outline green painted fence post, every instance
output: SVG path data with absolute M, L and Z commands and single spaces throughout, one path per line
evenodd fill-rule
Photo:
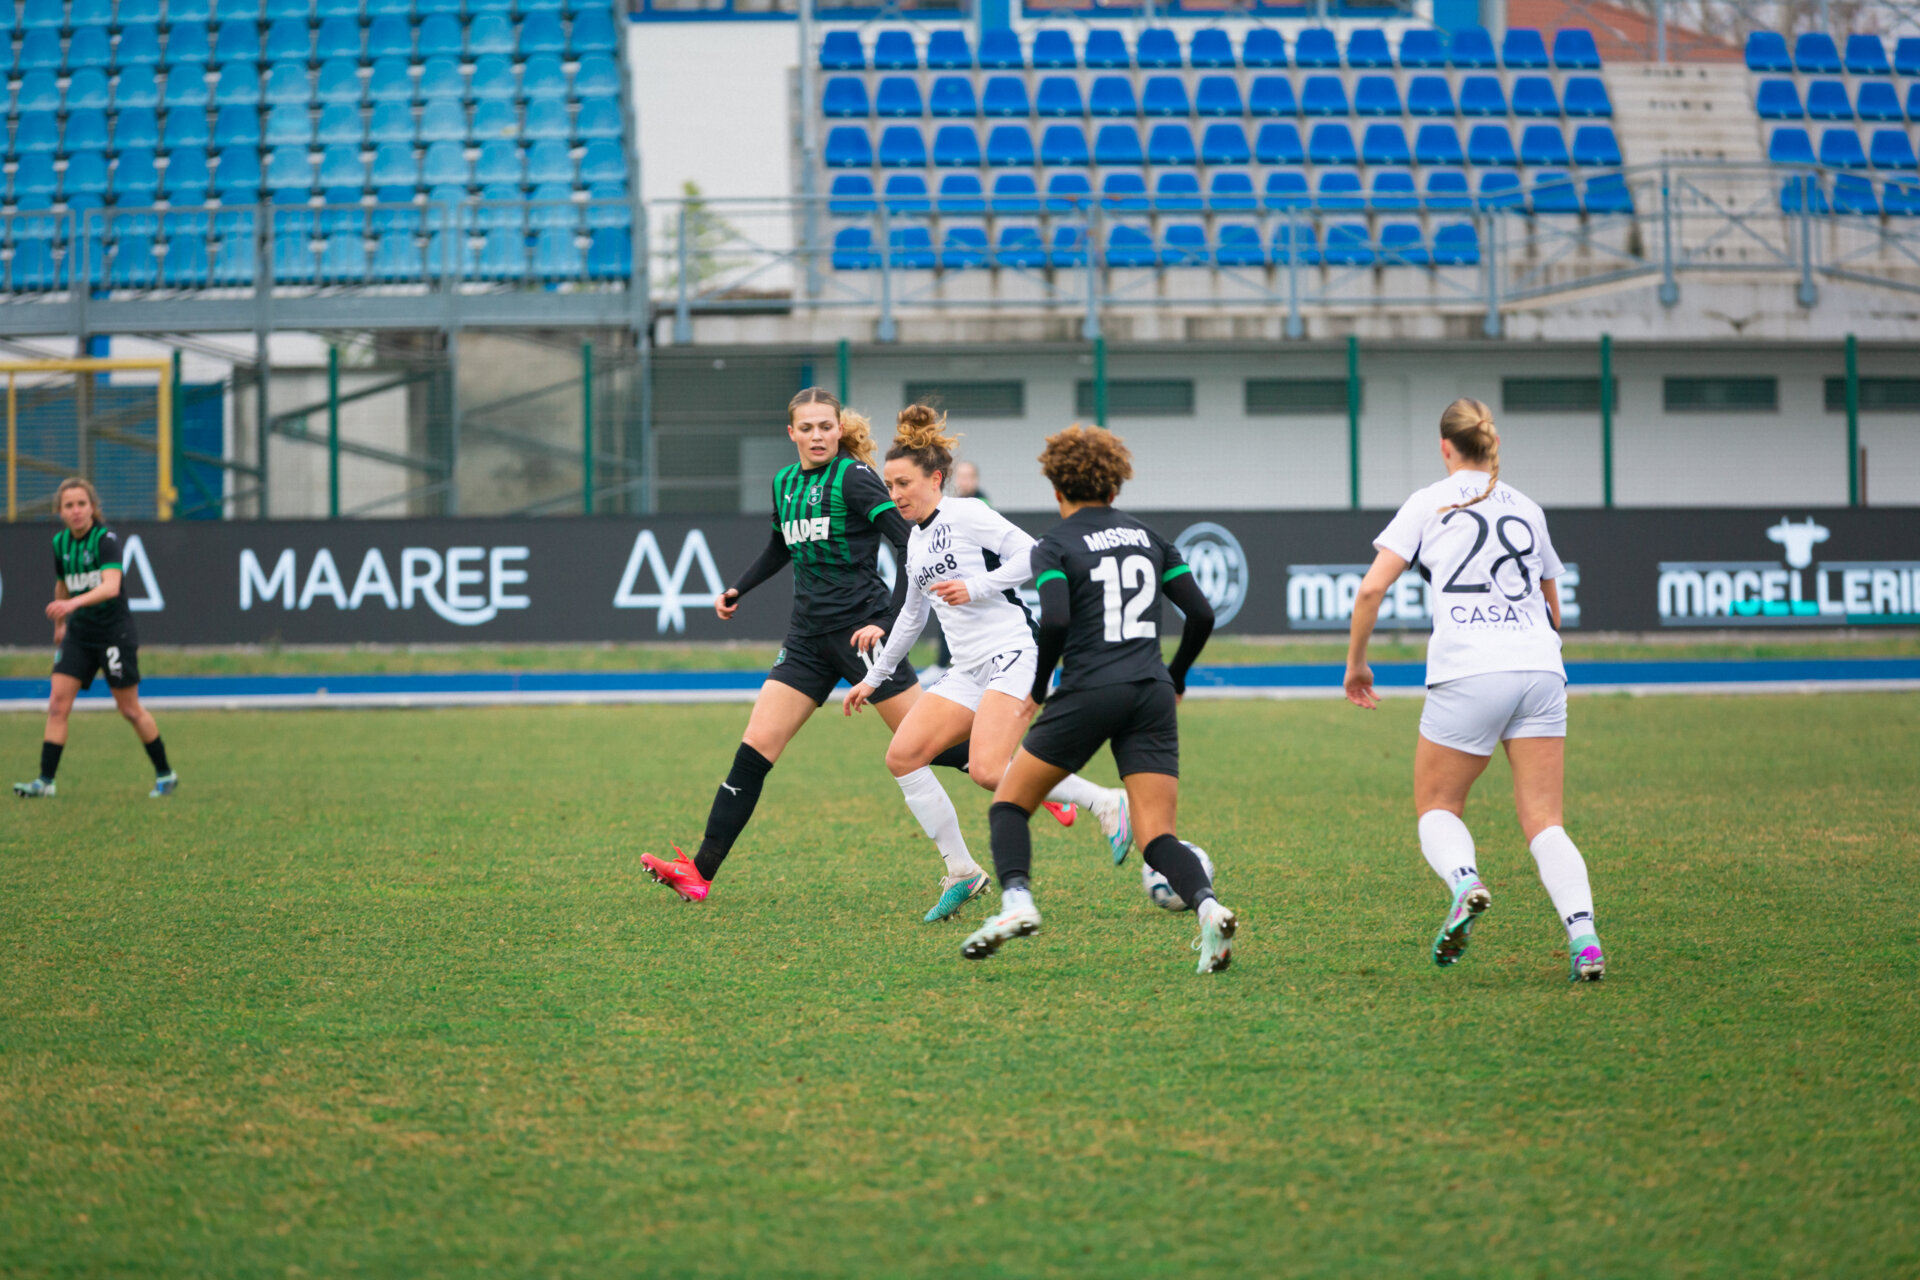
M 1093 384 L 1095 419 L 1099 427 L 1106 428 L 1108 424 L 1108 397 L 1106 340 L 1103 334 L 1095 337 L 1093 357 L 1094 363 Z
M 849 396 L 850 368 L 850 341 L 844 338 L 838 341 L 836 353 L 837 365 L 837 397 L 844 404 Z
M 593 383 L 594 371 L 592 342 L 582 342 L 581 347 L 582 387 L 582 492 L 583 514 L 592 515 L 595 509 L 594 405 Z
M 1848 334 L 1845 340 L 1845 379 L 1848 463 L 1848 501 L 1850 506 L 1860 506 L 1859 385 L 1856 335 Z
M 330 346 L 328 356 L 328 519 L 338 519 L 340 515 L 340 491 L 339 352 L 337 346 Z
M 1600 383 L 1599 392 L 1602 460 L 1603 506 L 1609 510 L 1614 506 L 1613 423 L 1613 408 L 1614 404 L 1611 335 L 1603 333 L 1600 338 Z

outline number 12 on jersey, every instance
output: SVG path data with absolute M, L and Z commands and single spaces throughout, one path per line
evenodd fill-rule
M 1091 579 L 1103 586 L 1104 640 L 1114 643 L 1137 639 L 1154 639 L 1157 635 L 1155 623 L 1142 618 L 1156 598 L 1153 562 L 1145 556 L 1130 555 L 1123 558 L 1111 555 L 1102 557 L 1090 572 Z M 1126 592 L 1133 592 L 1130 598 L 1122 599 Z

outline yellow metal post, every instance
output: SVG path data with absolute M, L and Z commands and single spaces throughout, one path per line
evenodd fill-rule
M 10 521 L 18 519 L 17 484 L 18 452 L 17 417 L 17 376 L 21 374 L 71 374 L 79 376 L 117 372 L 147 371 L 158 375 L 156 414 L 156 515 L 159 520 L 170 520 L 178 496 L 173 484 L 174 460 L 172 455 L 173 405 L 168 386 L 173 364 L 166 359 L 106 358 L 0 362 L 0 369 L 8 379 L 7 438 L 7 517 Z

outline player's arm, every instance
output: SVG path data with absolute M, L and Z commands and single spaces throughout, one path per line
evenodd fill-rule
M 1540 575 L 1542 595 L 1547 605 L 1550 622 L 1556 632 L 1560 632 L 1562 625 L 1562 610 L 1557 581 L 1565 572 L 1564 564 L 1558 555 L 1545 525 L 1543 516 L 1538 542 L 1542 566 Z
M 716 603 L 716 611 L 721 620 L 729 620 L 737 610 L 741 599 L 745 594 L 771 577 L 790 562 L 791 554 L 776 520 L 771 529 L 767 545 L 737 581 L 724 591 Z
M 1166 599 L 1182 611 L 1185 618 L 1181 639 L 1168 668 L 1177 694 L 1184 695 L 1187 674 L 1207 642 L 1215 625 L 1215 614 L 1203 591 L 1195 581 L 1187 565 L 1182 563 L 1168 569 L 1172 576 L 1164 581 L 1162 591 Z
M 1547 605 L 1551 624 L 1556 632 L 1561 631 L 1562 621 L 1562 614 L 1560 598 L 1556 579 L 1545 579 L 1541 584 L 1542 595 Z
M 923 593 L 913 592 L 909 596 L 888 634 L 887 643 L 878 651 L 865 677 L 851 688 L 843 703 L 844 714 L 850 715 L 859 710 L 871 696 L 885 684 L 922 634 L 930 612 L 928 599 Z M 902 559 L 899 577 L 903 582 L 908 576 Z
M 66 626 L 66 620 L 64 615 L 54 619 L 54 642 L 56 649 L 63 643 Z M 55 587 L 55 602 L 64 601 L 70 597 L 70 593 L 63 579 L 57 577 Z
M 977 533 L 978 544 L 985 550 L 992 551 L 1001 562 L 999 567 L 984 575 L 966 579 L 962 582 L 938 584 L 936 588 L 948 604 L 960 605 L 999 597 L 1005 592 L 1019 587 L 1032 578 L 1031 554 L 1037 540 L 997 512 L 983 508 Z M 966 592 L 964 598 L 959 597 L 962 586 Z
M 1345 696 L 1356 705 L 1371 710 L 1379 705 L 1373 690 L 1373 675 L 1366 661 L 1367 649 L 1385 594 L 1407 569 L 1409 560 L 1382 546 L 1360 585 L 1352 613 L 1347 670 L 1344 681 Z
M 1043 547 L 1035 556 L 1036 584 L 1040 595 L 1041 613 L 1038 621 L 1036 674 L 1030 701 L 1043 705 L 1047 696 L 1053 671 L 1065 650 L 1071 619 L 1071 596 L 1065 574 L 1060 567 L 1058 552 Z
M 123 574 L 121 566 L 115 565 L 102 568 L 100 584 L 76 597 L 69 594 L 63 582 L 58 585 L 56 599 L 46 609 L 47 616 L 57 624 L 61 623 L 76 610 L 105 602 L 119 596 Z

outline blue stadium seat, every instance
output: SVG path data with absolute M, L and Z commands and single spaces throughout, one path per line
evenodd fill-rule
M 831 71 L 864 70 L 866 66 L 865 54 L 858 32 L 839 30 L 826 32 L 822 42 L 820 57 L 820 68 Z
M 259 113 L 256 108 L 244 105 L 222 106 L 217 112 L 212 133 L 212 144 L 219 147 L 261 145 L 262 137 Z
M 1278 268 L 1295 264 L 1317 266 L 1322 262 L 1316 226 L 1309 222 L 1281 222 L 1276 226 L 1272 240 L 1271 262 Z
M 871 108 L 864 82 L 861 78 L 853 76 L 835 76 L 828 78 L 823 90 L 822 107 L 823 114 L 829 118 L 865 118 L 871 114 Z
M 1920 184 L 1909 179 L 1902 182 L 1887 181 L 1883 186 L 1882 201 L 1885 214 L 1890 217 L 1907 217 L 1920 216 Z
M 1119 269 L 1136 268 L 1151 268 L 1157 265 L 1157 257 L 1153 245 L 1151 233 L 1147 227 L 1124 224 L 1110 225 L 1108 232 L 1104 263 L 1107 267 Z
M 1182 55 L 1177 37 L 1171 29 L 1163 27 L 1147 27 L 1139 33 L 1135 50 L 1137 65 L 1143 69 L 1176 68 L 1182 67 Z
M 977 135 L 971 126 L 948 124 L 940 127 L 936 134 L 932 151 L 932 163 L 938 167 L 979 167 L 983 161 Z M 887 147 L 883 141 L 882 152 L 882 164 L 887 164 Z M 914 136 L 919 137 L 918 130 L 913 130 Z
M 1001 225 L 994 257 L 995 266 L 1016 269 L 1043 269 L 1047 262 L 1045 247 L 1038 228 L 1018 225 Z
M 1251 176 L 1244 172 L 1216 170 L 1211 173 L 1207 199 L 1208 207 L 1216 211 L 1238 211 L 1251 210 L 1258 207 Z
M 338 58 L 323 62 L 320 66 L 314 99 L 323 104 L 334 103 L 356 103 L 360 100 L 361 89 L 356 66 L 352 59 Z
M 161 0 L 121 0 L 116 7 L 116 19 L 122 25 L 137 23 L 158 23 L 162 16 Z
M 1628 215 L 1633 212 L 1632 198 L 1623 174 L 1602 174 L 1588 180 L 1585 191 L 1585 209 L 1591 215 L 1615 214 Z
M 947 75 L 936 78 L 929 93 L 929 109 L 932 116 L 942 118 L 964 117 L 969 118 L 979 115 L 979 107 L 971 78 L 967 76 Z
M 1147 145 L 1147 162 L 1152 165 L 1174 165 L 1189 166 L 1198 164 L 1198 154 L 1191 131 L 1186 125 L 1164 123 L 1153 126 Z
M 1449 64 L 1458 69 L 1491 70 L 1497 67 L 1498 59 L 1489 33 L 1483 27 L 1472 26 L 1453 31 L 1449 43 Z
M 1088 31 L 1083 53 L 1083 64 L 1090 69 L 1124 69 L 1132 64 L 1124 33 L 1113 29 L 1095 28 Z
M 1808 133 L 1805 129 L 1797 127 L 1781 127 L 1774 131 L 1769 143 L 1768 158 L 1771 163 L 1786 165 L 1812 165 L 1817 163 Z
M 1244 129 L 1240 123 L 1223 121 L 1209 124 L 1205 130 L 1200 149 L 1200 162 L 1208 166 L 1249 164 L 1252 160 L 1252 152 Z
M 175 23 L 168 29 L 165 62 L 176 65 L 189 62 L 204 63 L 212 60 L 212 49 L 207 26 L 201 22 Z M 26 47 L 23 42 L 21 66 L 26 69 Z
M 477 59 L 469 86 L 470 95 L 476 99 L 512 99 L 516 93 L 515 77 L 510 60 L 503 56 L 487 55 Z
M 108 124 L 105 111 L 98 108 L 89 108 L 69 112 L 63 138 L 63 146 L 67 151 L 84 150 L 106 150 L 110 144 Z
M 470 57 L 493 54 L 508 55 L 515 53 L 515 42 L 512 24 L 504 14 L 480 14 L 469 19 L 466 30 L 466 52 Z
M 159 143 L 159 126 L 156 112 L 151 107 L 124 108 L 116 113 L 114 120 L 114 145 L 121 150 L 137 147 L 157 147 Z M 252 121 L 253 145 L 259 144 L 257 113 L 241 108 Z
M 1434 265 L 1475 266 L 1480 263 L 1480 253 L 1476 228 L 1472 224 L 1456 223 L 1439 227 L 1435 233 L 1430 257 Z
M 1403 211 L 1418 210 L 1420 203 L 1412 174 L 1409 170 L 1381 168 L 1370 172 L 1371 186 L 1368 203 L 1374 210 Z
M 1152 117 L 1188 116 L 1191 111 L 1184 81 L 1178 76 L 1159 75 L 1148 77 L 1142 92 L 1141 106 L 1143 115 Z
M 191 288 L 204 287 L 210 283 L 210 265 L 207 241 L 212 219 L 202 209 L 175 209 L 167 214 L 163 222 L 168 244 L 161 270 L 161 281 L 168 287 Z
M 1901 129 L 1880 129 L 1874 131 L 1870 141 L 1869 158 L 1873 168 L 1885 170 L 1914 170 L 1917 164 L 1915 150 L 1906 132 Z
M 1543 70 L 1549 68 L 1549 59 L 1545 43 L 1539 30 L 1531 28 L 1516 27 L 1507 29 L 1502 39 L 1501 50 L 1501 63 L 1509 70 Z
M 928 227 L 910 226 L 892 229 L 889 238 L 889 267 L 898 270 L 932 270 L 937 261 Z
M 1399 48 L 1399 65 L 1406 69 L 1439 69 L 1448 66 L 1447 40 L 1443 32 L 1428 28 L 1416 28 L 1404 31 Z
M 1852 128 L 1829 128 L 1824 131 L 1821 138 L 1819 154 L 1821 165 L 1830 168 L 1866 168 L 1868 161 L 1857 134 Z
M 1301 98 L 1302 113 L 1307 116 L 1344 116 L 1350 112 L 1344 85 L 1337 75 L 1313 75 L 1307 77 L 1302 87 Z
M 874 106 L 876 116 L 892 118 L 918 118 L 924 115 L 924 107 L 917 80 L 908 76 L 887 76 L 880 79 L 875 96 Z
M 628 180 L 625 153 L 619 144 L 610 140 L 594 140 L 586 143 L 580 162 L 580 176 L 582 181 L 590 185 L 599 183 L 622 182 Z
M 1522 75 L 1514 79 L 1512 89 L 1512 109 L 1515 116 L 1536 118 L 1547 117 L 1557 118 L 1561 113 L 1560 105 L 1552 82 L 1548 77 L 1539 75 Z
M 1193 33 L 1189 46 L 1189 61 L 1191 66 L 1197 69 L 1211 68 L 1230 69 L 1236 66 L 1236 60 L 1228 33 L 1218 28 L 1201 28 Z
M 411 58 L 413 51 L 413 27 L 405 17 L 389 15 L 375 18 L 369 28 L 365 55 L 372 60 L 386 57 Z M 266 55 L 270 60 L 282 57 L 298 56 L 297 52 L 277 52 L 273 40 L 273 33 L 270 29 Z M 300 24 L 289 24 L 296 27 Z
M 55 152 L 60 150 L 58 116 L 53 111 L 33 111 L 19 114 L 16 119 L 13 147 L 15 152 L 22 155 L 31 152 Z
M 1578 127 L 1572 146 L 1572 163 L 1584 167 L 1616 167 L 1624 163 L 1613 129 L 1604 125 L 1587 125 Z
M 1610 118 L 1614 113 L 1604 81 L 1597 77 L 1589 76 L 1568 76 L 1565 83 L 1565 115 L 1576 118 Z
M 520 125 L 518 116 L 513 103 L 506 101 L 489 100 L 478 103 L 474 112 L 470 135 L 476 142 L 499 138 L 512 138 L 520 136 Z M 323 112 L 322 128 L 325 129 L 325 113 Z M 327 140 L 323 135 L 322 142 Z
M 1472 127 L 1467 146 L 1467 161 L 1473 165 L 1488 165 L 1511 166 L 1519 163 L 1507 126 L 1497 124 L 1482 124 Z
M 70 79 L 66 93 L 66 105 L 68 109 L 107 108 L 111 99 L 111 91 L 107 73 L 100 67 L 88 67 L 76 71 Z
M 49 29 L 57 32 L 66 22 L 65 4 L 60 0 L 25 0 L 23 11 L 19 16 L 19 26 L 26 31 Z
M 1353 165 L 1358 163 L 1359 157 L 1350 132 L 1345 124 L 1323 123 L 1314 126 L 1309 138 L 1308 157 L 1314 165 Z
M 884 188 L 885 206 L 889 215 L 904 216 L 924 215 L 933 208 L 923 176 L 917 173 L 896 173 L 888 176 Z M 942 181 L 943 198 L 949 190 L 977 195 L 979 188 L 978 179 L 970 175 L 947 175 Z M 979 212 L 976 207 L 956 205 L 955 212 Z
M 163 148 L 169 150 L 180 147 L 209 145 L 210 137 L 206 114 L 202 109 L 172 110 L 167 113 L 162 139 Z
M 1354 68 L 1379 69 L 1391 69 L 1395 64 L 1384 30 L 1378 28 L 1363 27 L 1354 29 L 1349 35 L 1346 54 L 1348 66 Z
M 1920 121 L 1920 82 L 1909 87 L 1906 100 L 1906 113 L 1909 120 Z
M 14 176 L 13 190 L 16 201 L 30 198 L 51 198 L 59 188 L 52 150 L 22 155 Z
M 422 176 L 425 183 L 431 186 L 469 186 L 471 176 L 464 146 L 455 140 L 432 141 L 426 148 Z
M 1244 39 L 1242 53 L 1242 64 L 1249 68 L 1285 68 L 1288 64 L 1287 52 L 1283 37 L 1279 31 L 1269 28 L 1254 28 L 1248 32 Z
M 1294 116 L 1300 113 L 1291 82 L 1287 77 L 1276 75 L 1262 75 L 1254 78 L 1249 91 L 1248 108 L 1249 114 L 1257 117 L 1274 116 Z
M 335 145 L 325 148 L 319 170 L 318 181 L 321 186 L 337 191 L 347 188 L 359 189 L 366 184 L 366 171 L 357 145 Z
M 114 20 L 112 0 L 71 0 L 68 10 L 66 24 L 73 29 L 89 25 L 106 26 Z M 0 9 L 0 15 L 9 18 L 7 26 L 12 26 L 11 19 L 14 6 L 10 3 Z
M 223 203 L 252 202 L 257 196 L 261 188 L 262 175 L 259 152 L 256 148 L 226 148 L 218 153 L 215 180 Z
M 1317 172 L 1318 188 L 1315 194 L 1315 206 L 1323 210 L 1354 211 L 1363 209 L 1365 205 L 1360 178 L 1357 172 L 1345 169 L 1323 168 Z
M 1031 215 L 1040 213 L 1040 201 L 1038 189 L 1030 173 L 1003 173 L 995 177 L 991 200 L 991 210 L 997 215 Z
M 1793 214 L 1801 213 L 1804 205 L 1808 212 L 1820 215 L 1830 212 L 1826 191 L 1817 175 L 1790 177 L 1781 187 L 1780 206 L 1783 212 Z
M 474 180 L 484 185 L 519 184 L 525 179 L 524 158 L 520 150 L 513 142 L 497 139 L 481 143 L 474 168 Z
M 1369 242 L 1367 228 L 1364 223 L 1340 223 L 1328 226 L 1322 260 L 1330 266 L 1372 266 L 1375 261 L 1375 254 Z
M 1410 165 L 1414 161 L 1403 129 L 1398 123 L 1375 123 L 1368 126 L 1363 137 L 1361 150 L 1363 163 L 1370 165 Z
M 266 172 L 266 187 L 276 192 L 291 190 L 306 190 L 312 186 L 312 169 L 306 148 L 301 146 L 279 146 L 270 150 Z
M 162 102 L 171 110 L 194 108 L 205 109 L 209 102 L 209 94 L 205 79 L 206 69 L 203 63 L 172 65 L 166 71 Z
M 558 15 L 553 13 L 537 13 L 528 16 L 520 30 L 517 41 L 517 50 L 523 55 L 546 54 L 563 55 L 567 46 L 566 34 Z
M 273 22 L 269 28 L 264 49 L 264 58 L 271 63 L 293 60 L 304 62 L 311 56 L 311 38 L 308 26 L 304 19 L 285 18 Z M 411 33 L 409 28 L 409 46 Z
M 828 207 L 830 215 L 837 217 L 862 217 L 872 214 L 875 208 L 873 187 L 870 178 L 864 174 L 843 174 L 835 175 L 830 189 Z
M 1272 122 L 1262 126 L 1255 140 L 1255 156 L 1262 165 L 1297 165 L 1305 163 L 1305 151 L 1298 129 L 1292 123 Z
M 1546 165 L 1564 167 L 1571 163 L 1564 138 L 1558 126 L 1549 124 L 1536 124 L 1525 126 L 1519 152 L 1521 164 L 1531 166 Z
M 1101 201 L 1104 207 L 1129 212 L 1145 212 L 1149 206 L 1144 176 L 1137 172 L 1108 172 L 1102 178 Z
M 1794 48 L 1794 59 L 1795 69 L 1804 74 L 1819 74 L 1838 75 L 1842 70 L 1842 63 L 1832 37 L 1822 32 L 1806 32 L 1797 37 Z
M 1146 162 L 1137 129 L 1132 124 L 1108 124 L 1100 127 L 1095 142 L 1094 161 L 1096 165 L 1139 165 Z
M 282 62 L 270 65 L 263 97 L 265 102 L 271 105 L 306 104 L 312 100 L 312 84 L 305 65 L 300 63 Z M 124 72 L 120 81 L 124 89 L 126 76 Z
M 1756 108 L 1761 119 L 1784 120 L 1798 120 L 1804 118 L 1804 112 L 1796 83 L 1790 79 L 1768 79 L 1760 82 L 1756 98 Z
M 1382 223 L 1379 234 L 1379 256 L 1382 265 L 1424 267 L 1431 261 L 1426 249 L 1422 231 L 1417 223 L 1399 222 Z
M 1199 80 L 1195 96 L 1196 113 L 1202 117 L 1212 116 L 1238 117 L 1245 113 L 1238 84 L 1234 77 L 1227 75 L 1206 75 Z
M 1870 34 L 1853 34 L 1848 37 L 1845 48 L 1844 65 L 1848 74 L 1862 76 L 1884 76 L 1892 74 L 1884 44 L 1878 36 Z
M 213 16 L 220 20 L 240 20 L 257 22 L 261 15 L 261 0 L 216 0 Z
M 1362 116 L 1398 116 L 1402 114 L 1401 102 L 1397 87 L 1392 75 L 1362 75 L 1356 84 L 1354 96 L 1354 109 L 1356 114 Z
M 1221 268 L 1245 267 L 1264 267 L 1268 259 L 1256 225 L 1229 223 L 1218 226 L 1214 263 Z
M 256 216 L 252 208 L 233 208 L 220 210 L 211 220 L 216 246 L 209 274 L 210 283 L 216 286 L 241 286 L 254 284 L 256 269 L 256 252 L 254 243 Z
M 14 107 L 15 112 L 59 111 L 61 105 L 61 94 L 57 74 L 49 70 L 36 70 L 25 74 L 15 98 Z
M 1750 71 L 1790 73 L 1794 69 L 1784 35 L 1776 31 L 1756 30 L 1748 34 L 1745 50 L 1746 65 Z
M 1183 223 L 1163 226 L 1161 239 L 1162 245 L 1159 261 L 1162 267 L 1208 266 L 1212 260 L 1204 225 Z
M 979 225 L 950 225 L 946 226 L 940 257 L 940 267 L 946 270 L 961 270 L 985 268 L 989 260 L 989 242 L 986 229 Z
M 1518 173 L 1511 169 L 1487 168 L 1479 172 L 1478 206 L 1483 209 L 1510 209 L 1523 207 L 1524 202 Z
M 1086 173 L 1060 172 L 1048 175 L 1045 204 L 1048 212 L 1057 213 L 1084 211 L 1091 205 L 1091 185 Z
M 70 40 L 67 52 L 67 65 L 70 71 L 79 71 L 89 69 L 104 71 L 112 63 L 112 51 L 111 40 L 106 25 L 76 27 Z
M 1856 174 L 1842 174 L 1835 177 L 1833 188 L 1833 208 L 1836 213 L 1878 217 L 1881 211 L 1871 179 Z
M 1553 62 L 1556 69 L 1567 70 L 1598 71 L 1603 64 L 1592 32 L 1584 28 L 1563 28 L 1556 31 L 1553 47 Z
M 109 186 L 108 166 L 104 154 L 96 149 L 69 154 L 67 168 L 62 180 L 62 188 L 70 202 L 74 196 L 104 196 Z
M 569 35 L 570 51 L 576 55 L 595 53 L 613 54 L 617 47 L 617 37 L 610 10 L 591 10 L 575 15 Z M 879 43 L 884 43 L 887 33 L 882 33 Z M 881 68 L 876 51 L 876 70 Z
M 930 70 L 949 70 L 970 69 L 973 65 L 973 56 L 964 31 L 956 29 L 938 29 L 930 33 L 927 46 L 926 65 Z
M 1851 121 L 1854 117 L 1852 105 L 1848 95 L 1845 83 L 1839 80 L 1816 80 L 1809 83 L 1806 104 L 1808 118 L 1815 120 L 1838 121 Z
M 219 65 L 234 62 L 258 62 L 260 57 L 259 31 L 253 21 L 228 21 L 220 24 L 211 60 Z M 358 42 L 356 37 L 354 53 L 358 51 Z
M 159 184 L 159 173 L 154 152 L 146 149 L 121 152 L 113 168 L 111 186 L 117 205 L 149 207 L 154 201 Z
M 1055 28 L 1046 28 L 1036 32 L 1033 38 L 1031 53 L 1031 64 L 1034 69 L 1073 69 L 1078 67 L 1078 56 L 1067 31 Z
M 1321 68 L 1336 69 L 1342 64 L 1336 39 L 1332 31 L 1323 27 L 1307 27 L 1300 31 L 1295 43 L 1294 64 L 1301 68 Z
M 873 151 L 866 129 L 855 126 L 838 126 L 831 130 L 823 151 L 824 163 L 831 168 L 865 168 L 873 165 Z
M 1047 117 L 1080 116 L 1085 114 L 1078 82 L 1074 78 L 1066 76 L 1047 76 L 1040 79 L 1036 100 L 1037 114 Z
M 1156 173 L 1152 207 L 1161 212 L 1172 211 L 1176 212 L 1197 211 L 1204 208 L 1198 174 L 1190 170 L 1167 169 Z
M 213 95 L 213 103 L 219 107 L 238 105 L 259 105 L 261 95 L 260 79 L 254 63 L 233 63 L 222 68 L 217 79 Z
M 1132 117 L 1139 113 L 1131 80 L 1125 76 L 1105 75 L 1094 78 L 1088 99 L 1090 112 L 1093 116 L 1113 116 Z
M 1449 81 L 1442 75 L 1423 74 L 1412 77 L 1409 85 L 1407 99 L 1408 114 L 1415 116 L 1453 116 L 1455 112 L 1454 100 Z
M 1557 214 L 1578 215 L 1582 210 L 1578 187 L 1565 171 L 1543 170 L 1534 175 L 1534 185 L 1532 193 L 1532 212 L 1536 214 Z
M 377 188 L 412 188 L 418 184 L 419 170 L 411 146 L 404 142 L 381 143 L 377 148 L 371 172 L 371 181 Z
M 528 58 L 522 68 L 522 89 L 528 98 L 564 98 L 567 94 L 567 80 L 559 55 L 537 54 Z M 614 82 L 617 90 L 617 74 L 613 69 L 612 59 L 597 54 L 593 59 L 581 59 L 579 79 L 593 74 Z M 583 88 L 576 83 L 576 92 L 584 102 L 617 97 L 617 91 Z
M 423 143 L 464 142 L 468 134 L 468 122 L 466 112 L 457 99 L 436 98 L 427 103 L 420 118 L 419 137 Z
M 979 66 L 984 70 L 1018 70 L 1024 68 L 1025 60 L 1018 36 L 1013 30 L 1003 28 L 984 31 L 981 35 L 979 54 Z
M 1039 163 L 1048 167 L 1084 167 L 1092 163 L 1084 130 L 1078 125 L 1056 124 L 1047 127 L 1042 138 Z
M 878 259 L 873 249 L 872 231 L 865 227 L 846 227 L 835 233 L 830 260 L 833 269 L 839 271 L 860 271 L 878 269 Z
M 337 16 L 357 17 L 360 11 L 360 0 L 317 0 L 313 7 L 314 16 L 322 20 L 328 17 Z M 428 0 L 422 0 L 420 12 L 425 13 L 448 12 L 444 5 L 434 5 Z M 177 0 L 167 0 L 170 5 L 177 4 Z M 460 12 L 456 6 L 451 12 Z
M 1866 81 L 1859 86 L 1856 108 L 1859 118 L 1864 121 L 1880 121 L 1898 123 L 1904 119 L 1894 85 L 1881 81 Z
M 151 67 L 159 63 L 162 57 L 157 26 L 146 24 L 124 26 L 114 52 L 114 66 L 123 70 L 135 66 Z
M 919 66 L 919 57 L 910 32 L 897 29 L 879 31 L 875 41 L 872 62 L 874 70 L 917 70 Z M 602 51 L 613 52 L 613 47 L 610 41 Z M 575 21 L 576 42 L 578 37 L 579 19 Z
M 993 127 L 988 137 L 985 155 L 987 166 L 996 168 L 1019 167 L 1031 168 L 1037 162 L 1031 134 L 1024 125 L 1002 124 Z
M 1920 76 L 1920 36 L 1905 36 L 1899 38 L 1896 43 L 1894 57 L 1894 73 L 1901 76 Z
M 1026 85 L 1022 77 L 1010 75 L 998 75 L 987 78 L 981 97 L 981 114 L 990 117 L 1007 117 L 1026 118 L 1031 112 Z
M 164 174 L 162 187 L 177 205 L 184 195 L 197 192 L 203 195 L 211 184 L 208 156 L 203 148 L 184 148 L 170 153 Z
M 1429 168 L 1425 173 L 1426 184 L 1422 202 L 1430 210 L 1465 210 L 1473 207 L 1466 175 L 1463 171 L 1455 169 Z
M 1507 114 L 1507 101 L 1499 78 L 1491 75 L 1468 75 L 1460 82 L 1459 107 L 1461 115 L 1471 117 L 1503 116 Z
M 358 60 L 363 52 L 361 29 L 356 19 L 349 16 L 333 16 L 323 20 L 319 27 L 314 45 L 313 58 L 322 61 L 335 58 Z M 421 29 L 421 56 L 439 55 L 458 56 L 461 50 L 458 22 L 450 17 L 441 16 L 428 19 Z
M 618 101 L 606 97 L 582 102 L 574 127 L 575 135 L 583 140 L 619 139 L 624 132 Z M 564 115 L 564 104 L 556 102 L 551 104 Z M 548 104 L 535 102 L 529 105 L 530 116 L 533 108 Z

